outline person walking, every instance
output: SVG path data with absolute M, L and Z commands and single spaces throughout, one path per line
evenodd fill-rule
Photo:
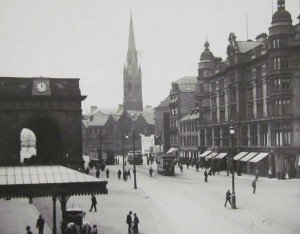
M 26 228 L 26 234 L 33 234 L 31 230 L 31 228 L 32 227 L 28 226 Z
M 134 219 L 133 223 L 134 223 L 132 230 L 133 230 L 133 233 L 139 233 L 138 226 L 139 223 L 139 219 L 136 213 L 134 213 Z
M 127 171 L 127 174 L 130 179 L 131 177 L 131 173 L 129 168 Z
M 151 166 L 150 165 L 149 173 L 152 178 L 153 170 Z
M 128 174 L 127 173 L 126 168 L 124 171 L 123 177 L 124 181 L 127 181 Z
M 106 172 L 106 177 L 109 178 L 109 169 L 107 167 Z
M 39 232 L 39 234 L 43 234 L 44 227 L 45 221 L 43 217 L 41 216 L 43 215 L 39 215 L 39 219 L 38 217 L 36 224 L 36 228 L 38 228 Z
M 132 212 L 133 211 L 129 211 L 129 213 L 128 213 L 126 218 L 126 222 L 128 225 L 128 232 L 131 233 L 132 221 L 132 216 L 131 218 Z
M 252 183 L 253 190 L 253 194 L 255 194 L 256 188 L 256 179 L 254 179 Z
M 91 230 L 91 234 L 98 234 L 97 227 L 98 226 L 94 224 Z
M 85 172 L 88 176 L 89 172 L 89 170 L 88 166 L 85 170 Z
M 91 197 L 92 204 L 90 210 L 91 213 L 92 209 L 93 207 L 94 209 L 94 211 L 97 212 L 97 208 L 96 207 L 97 202 L 96 198 L 92 193 L 92 199 Z
M 99 178 L 100 176 L 100 172 L 99 168 L 97 168 L 96 173 L 96 178 Z
M 204 173 L 205 181 L 205 182 L 209 182 L 207 180 L 208 174 L 206 168 Z
M 183 173 L 183 165 L 181 163 L 180 168 L 181 173 Z
M 196 163 L 196 172 L 199 172 L 199 165 L 200 164 Z
M 227 192 L 226 191 L 226 196 L 225 205 L 224 205 L 226 208 L 227 201 L 231 204 L 229 205 L 233 205 L 231 203 L 231 194 L 229 188 Z
M 121 170 L 119 168 L 117 175 L 118 173 L 118 179 L 122 178 L 121 177 Z

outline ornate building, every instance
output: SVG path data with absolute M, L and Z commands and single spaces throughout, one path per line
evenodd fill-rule
M 231 157 L 240 152 L 253 153 L 241 159 L 241 167 L 252 173 L 257 169 L 263 174 L 275 175 L 286 173 L 291 177 L 296 176 L 296 170 L 299 170 L 300 138 L 300 100 L 299 96 L 300 86 L 300 24 L 292 25 L 291 14 L 285 10 L 285 0 L 277 0 L 277 9 L 272 18 L 269 34 L 263 33 L 257 36 L 255 41 L 238 41 L 232 32 L 229 36 L 229 44 L 227 48 L 227 59 L 223 61 L 213 56 L 209 49 L 209 42 L 204 43 L 205 49 L 201 56 L 198 71 L 198 91 L 196 96 L 197 102 L 196 110 L 199 114 L 198 130 L 199 134 L 199 151 L 212 150 L 218 152 L 228 152 Z M 230 126 L 234 128 L 235 132 L 233 136 L 228 135 Z

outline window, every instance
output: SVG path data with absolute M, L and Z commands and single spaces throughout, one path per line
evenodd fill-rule
M 212 129 L 207 129 L 207 146 L 211 146 L 212 144 Z
M 255 80 L 256 78 L 256 70 L 257 69 L 253 68 L 251 73 L 252 75 L 252 80 Z
M 217 123 L 217 111 L 213 111 L 212 114 L 212 121 L 213 123 Z
M 261 124 L 260 133 L 260 145 L 263 146 L 267 146 L 268 144 L 268 124 Z
M 247 89 L 246 92 L 247 99 L 248 101 L 252 101 L 253 99 L 253 91 L 252 87 L 251 87 Z
M 236 107 L 234 106 L 230 108 L 230 120 L 236 120 Z
M 262 85 L 257 85 L 256 88 L 256 96 L 257 100 L 258 98 L 262 98 L 263 96 L 263 90 Z
M 192 85 L 189 84 L 185 85 L 185 89 L 186 91 L 190 91 L 191 90 L 191 86 Z
M 254 115 L 253 114 L 253 105 L 248 105 L 247 112 L 248 120 L 249 120 L 253 119 Z
M 242 146 L 248 146 L 248 126 L 246 125 L 242 125 L 241 128 L 241 141 L 240 141 Z
M 205 146 L 205 131 L 206 130 L 202 129 L 200 131 L 200 146 Z
M 275 146 L 291 145 L 291 123 L 283 123 L 285 124 L 280 123 L 276 123 L 274 124 L 273 137 Z
M 288 99 L 283 99 L 282 102 L 282 114 L 290 114 L 291 112 L 291 107 L 290 100 Z
M 258 141 L 256 140 L 258 140 L 257 137 L 257 126 L 256 124 L 252 124 L 250 127 L 250 140 L 251 146 L 257 146 Z
M 223 123 L 225 122 L 225 109 L 220 109 L 220 122 Z
M 290 88 L 290 80 L 287 78 L 283 78 L 285 79 L 282 79 L 281 85 L 281 89 L 284 90 L 289 90 Z
M 261 70 L 261 74 L 262 76 L 266 76 L 266 64 L 264 64 L 263 66 L 262 64 Z
M 275 71 L 276 70 L 280 70 L 281 69 L 280 64 L 281 66 L 280 59 L 281 58 L 274 58 L 273 61 L 273 70 Z
M 220 128 L 215 128 L 214 131 L 214 140 L 215 146 L 220 146 Z
M 225 96 L 224 95 L 220 95 L 219 98 L 219 104 L 220 106 L 224 106 L 225 104 Z
M 234 89 L 232 92 L 231 90 L 230 97 L 231 102 L 236 102 L 236 92 Z
M 257 118 L 262 118 L 263 116 L 263 103 L 258 103 L 257 106 Z
M 288 69 L 288 60 L 286 57 L 285 59 L 281 59 L 281 69 Z
M 212 100 L 212 107 L 216 107 L 217 106 L 216 97 L 214 97 L 210 100 Z

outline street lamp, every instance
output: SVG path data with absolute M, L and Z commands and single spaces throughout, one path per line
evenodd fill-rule
M 124 130 L 123 128 L 122 139 L 122 147 L 123 161 L 123 179 L 125 182 L 125 172 L 124 174 L 125 170 L 125 155 L 124 144 L 125 138 L 127 139 L 128 138 L 127 134 L 126 137 L 124 134 Z
M 135 130 L 133 127 L 133 157 L 134 167 L 133 171 L 134 177 L 134 189 L 137 189 L 136 173 L 136 163 L 135 148 Z
M 232 153 L 230 157 L 231 157 L 231 163 L 230 167 L 231 165 L 232 179 L 232 203 L 231 207 L 232 209 L 236 209 L 236 204 L 235 187 L 234 173 L 233 158 L 233 149 L 234 143 L 233 141 L 235 133 L 235 130 L 233 126 L 233 122 L 231 119 L 230 130 L 229 128 L 230 138 L 230 149 L 232 149 Z

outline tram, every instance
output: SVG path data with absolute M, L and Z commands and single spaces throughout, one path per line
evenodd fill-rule
M 174 175 L 175 166 L 176 158 L 173 154 L 170 154 L 158 153 L 156 158 L 157 166 L 157 171 L 159 174 L 172 176 L 173 175 Z
M 134 162 L 134 158 L 133 151 L 129 151 L 127 154 L 127 160 L 129 164 L 141 165 L 143 164 L 143 160 L 141 151 L 135 151 L 135 164 Z

